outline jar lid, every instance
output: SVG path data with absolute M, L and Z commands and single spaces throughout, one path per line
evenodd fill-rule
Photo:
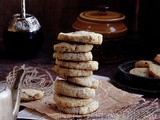
M 117 12 L 107 11 L 99 11 L 93 10 L 95 11 L 87 11 L 80 13 L 79 17 L 84 20 L 96 22 L 108 22 L 119 21 L 125 19 L 125 16 L 122 14 Z
M 124 15 L 121 13 L 110 11 L 109 11 L 105 9 L 103 10 L 97 10 L 89 11 L 85 11 L 79 14 L 79 15 L 76 20 L 72 25 L 73 29 L 76 30 L 80 30 L 96 32 L 102 34 L 104 38 L 115 38 L 119 37 L 124 36 L 127 30 L 127 26 L 125 24 L 123 20 L 125 19 L 125 15 Z

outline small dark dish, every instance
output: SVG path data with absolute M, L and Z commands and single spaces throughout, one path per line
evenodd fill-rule
M 134 65 L 136 61 L 130 61 L 119 65 L 118 68 L 119 70 L 115 78 L 115 80 L 113 80 L 113 84 L 114 83 L 119 86 L 135 92 L 135 91 L 142 94 L 148 94 L 146 95 L 153 94 L 160 95 L 160 79 L 158 79 L 150 77 L 143 77 L 131 74 L 129 72 L 133 67 L 134 69 Z

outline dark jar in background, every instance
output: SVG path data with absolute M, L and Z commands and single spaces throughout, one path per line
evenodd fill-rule
M 23 59 L 35 57 L 38 53 L 42 47 L 44 42 L 42 29 L 38 21 L 34 16 L 30 14 L 26 14 L 26 18 L 22 18 L 20 14 L 15 14 L 7 27 L 4 31 L 3 36 L 3 43 L 5 50 L 6 55 L 9 57 Z
M 81 30 L 90 31 L 102 34 L 103 36 L 103 41 L 102 45 L 94 45 L 93 52 L 92 50 L 94 59 L 99 61 L 101 63 L 111 63 L 116 62 L 122 60 L 123 56 L 123 48 L 125 39 L 125 35 L 127 30 L 127 27 L 124 22 L 125 17 L 123 14 L 116 12 L 105 10 L 94 10 L 92 11 L 85 11 L 79 14 L 76 21 L 74 22 L 72 26 L 74 30 Z

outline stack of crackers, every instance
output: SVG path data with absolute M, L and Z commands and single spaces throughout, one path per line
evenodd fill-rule
M 76 114 L 87 114 L 93 112 L 97 110 L 99 106 L 98 101 L 94 100 L 95 94 L 96 94 L 95 90 L 98 86 L 99 82 L 98 80 L 93 78 L 92 76 L 94 71 L 98 69 L 98 63 L 97 61 L 93 61 L 92 49 L 94 44 L 99 45 L 103 44 L 102 43 L 102 39 L 103 39 L 102 35 L 97 33 L 84 31 L 75 31 L 77 32 L 63 33 L 59 33 L 58 37 L 59 43 L 54 45 L 54 51 L 53 58 L 55 58 L 55 62 L 56 64 L 53 68 L 53 69 L 58 75 L 60 77 L 56 79 L 54 83 L 54 100 L 56 103 L 58 110 L 59 110 L 65 113 Z

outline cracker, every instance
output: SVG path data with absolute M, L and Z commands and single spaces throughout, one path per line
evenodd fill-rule
M 61 52 L 88 52 L 92 50 L 93 46 L 94 45 L 86 44 L 83 45 L 79 44 L 72 44 L 74 43 L 70 44 L 72 43 L 60 42 L 62 43 L 55 44 L 54 47 L 54 51 Z
M 64 53 L 54 52 L 53 57 L 54 58 L 59 60 L 63 60 L 76 61 L 92 61 L 93 57 L 92 53 L 91 52 L 83 53 Z
M 77 70 L 73 69 L 63 68 L 57 65 L 55 65 L 52 69 L 60 76 L 67 76 L 76 77 L 80 76 L 78 77 L 83 76 L 88 76 L 93 75 L 93 71 L 81 70 Z
M 95 96 L 95 89 L 87 87 L 81 86 L 76 84 L 72 84 L 71 82 L 64 80 L 57 79 L 56 81 L 55 79 L 54 85 L 54 89 L 56 92 L 56 93 L 67 96 L 79 98 L 91 98 Z
M 140 60 L 135 63 L 135 67 L 148 67 L 149 65 L 150 64 L 154 62 L 147 60 Z
M 75 31 L 77 32 L 61 33 L 63 32 L 59 33 L 59 34 L 57 39 L 60 40 L 66 41 L 70 41 L 82 43 L 93 44 L 101 45 L 103 40 L 103 36 L 101 34 L 93 32 L 85 31 Z
M 79 107 L 84 106 L 89 104 L 92 100 L 91 98 L 85 99 L 74 98 L 61 95 L 60 95 L 56 93 L 54 93 L 54 100 L 57 106 L 66 107 Z
M 155 78 L 160 78 L 160 66 L 156 64 L 150 64 L 149 67 L 149 73 Z
M 93 101 L 86 105 L 81 107 L 73 107 L 73 108 L 58 106 L 57 104 L 58 110 L 59 110 L 65 113 L 72 114 L 81 114 L 79 115 L 87 114 L 91 113 L 97 110 L 99 106 L 99 105 L 98 101 L 93 100 Z
M 92 61 L 80 62 L 66 61 L 61 61 L 56 59 L 55 63 L 59 66 L 67 68 L 75 69 L 82 70 L 90 70 L 95 71 L 93 70 L 98 70 L 98 62 L 96 61 Z
M 44 94 L 44 92 L 40 90 L 32 89 L 22 89 L 21 96 L 21 101 L 24 102 L 36 100 L 43 98 Z
M 149 73 L 148 68 L 134 68 L 130 70 L 129 73 L 132 74 L 144 77 L 149 77 Z
M 94 78 L 92 77 L 94 76 L 80 77 L 73 77 L 63 76 L 59 76 L 62 77 L 64 79 L 65 79 L 73 83 L 88 87 L 96 89 L 97 87 L 98 89 L 99 83 L 100 81 Z
M 160 54 L 157 54 L 155 58 L 154 57 L 154 61 L 155 61 L 160 64 Z

